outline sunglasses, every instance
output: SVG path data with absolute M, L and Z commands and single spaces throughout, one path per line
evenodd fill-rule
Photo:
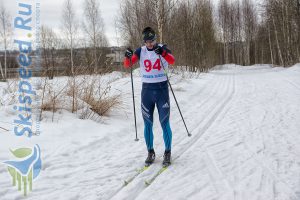
M 154 40 L 144 40 L 144 43 L 154 43 L 156 41 Z

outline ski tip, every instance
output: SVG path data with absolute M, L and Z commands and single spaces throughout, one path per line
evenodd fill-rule
M 146 181 L 144 182 L 146 186 L 148 186 L 152 183 L 148 182 L 150 181 Z

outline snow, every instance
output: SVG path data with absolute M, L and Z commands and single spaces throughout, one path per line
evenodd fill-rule
M 150 186 L 146 187 L 144 181 L 150 179 L 161 167 L 164 146 L 157 111 L 155 111 L 154 134 L 154 145 L 157 156 L 155 163 L 147 170 L 138 176 L 126 187 L 122 187 L 124 181 L 134 175 L 137 169 L 142 167 L 147 154 L 143 136 L 143 123 L 140 108 L 141 81 L 138 72 L 134 72 L 134 82 L 139 142 L 134 141 L 135 135 L 132 105 L 130 76 L 115 72 L 105 78 L 111 85 L 111 91 L 122 95 L 122 108 L 113 110 L 108 117 L 101 118 L 101 122 L 88 119 L 84 120 L 64 109 L 57 112 L 52 123 L 52 113 L 46 111 L 41 126 L 41 135 L 29 139 L 25 137 L 16 137 L 12 132 L 15 113 L 9 103 L 0 106 L 0 126 L 11 131 L 0 130 L 0 161 L 3 162 L 12 158 L 9 149 L 40 144 L 43 165 L 41 173 L 33 183 L 33 191 L 29 193 L 27 199 L 37 200 L 44 199 L 102 199 L 118 199 L 156 200 L 160 199 L 251 200 L 300 200 L 300 78 L 300 63 L 290 68 L 276 67 L 272 68 L 268 65 L 259 65 L 244 67 L 233 65 L 217 66 L 208 73 L 197 75 L 172 74 L 171 81 L 175 93 L 192 137 L 188 137 L 174 101 L 171 97 L 171 126 L 173 133 L 172 165 L 156 179 Z M 5 165 L 0 164 L 0 199 L 23 199 L 22 193 L 12 186 L 11 179 Z M 7 84 L 0 82 L 0 95 Z M 67 81 L 67 78 L 59 78 L 57 82 Z

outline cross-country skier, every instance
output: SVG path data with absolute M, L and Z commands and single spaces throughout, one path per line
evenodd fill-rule
M 142 84 L 141 103 L 141 109 L 144 122 L 144 135 L 148 153 L 147 159 L 145 161 L 146 166 L 151 165 L 155 159 L 155 153 L 153 145 L 153 115 L 155 104 L 158 110 L 159 118 L 163 132 L 163 136 L 165 147 L 163 165 L 167 166 L 171 164 L 171 155 L 172 133 L 169 122 L 170 112 L 170 106 L 168 84 L 165 70 L 168 70 L 168 64 L 174 64 L 175 60 L 169 49 L 164 45 L 156 43 L 156 39 L 157 37 L 154 30 L 150 27 L 146 27 L 142 33 L 143 40 L 145 45 L 136 49 L 134 52 L 129 48 L 125 52 L 124 66 L 128 68 L 139 61 L 143 85 Z

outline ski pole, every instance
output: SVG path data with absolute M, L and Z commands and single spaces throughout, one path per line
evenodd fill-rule
M 136 117 L 135 102 L 134 92 L 133 79 L 133 74 L 132 65 L 132 61 L 130 57 L 130 61 L 131 75 L 131 80 L 132 90 L 133 104 L 134 112 L 135 128 L 136 136 L 135 141 L 139 141 L 138 137 L 137 136 L 137 128 Z
M 180 114 L 185 127 L 188 135 L 190 137 L 193 135 L 190 133 L 189 132 L 184 119 L 178 103 L 172 87 L 169 80 L 168 75 L 163 64 L 161 57 L 161 55 L 159 55 L 159 58 L 163 68 L 165 74 L 167 78 L 167 81 L 169 85 L 174 98 L 178 109 Z

